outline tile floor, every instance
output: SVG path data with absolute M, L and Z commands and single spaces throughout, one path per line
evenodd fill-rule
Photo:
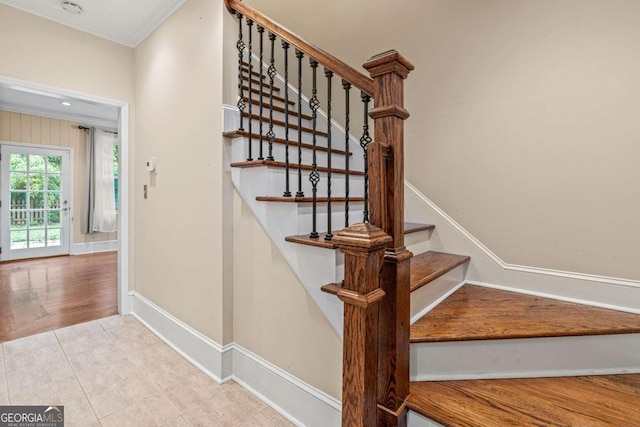
M 66 427 L 85 426 L 95 427 L 194 426 L 216 427 L 221 426 L 262 427 L 289 426 L 293 425 L 252 394 L 233 381 L 220 385 L 201 372 L 169 347 L 132 316 L 114 316 L 7 342 L 0 345 L 0 405 L 65 405 Z

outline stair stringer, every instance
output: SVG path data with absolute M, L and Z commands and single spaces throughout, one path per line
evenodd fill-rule
M 285 237 L 292 235 L 296 235 L 302 226 L 299 222 L 306 219 L 307 214 L 299 212 L 306 209 L 298 207 L 298 203 L 273 203 L 257 201 L 255 197 L 266 194 L 270 194 L 269 180 L 264 177 L 268 172 L 265 167 L 241 169 L 234 167 L 231 171 L 232 181 L 236 190 L 243 200 L 251 209 L 255 217 L 282 255 L 288 264 L 340 337 L 343 331 L 343 303 L 336 297 L 321 291 L 321 286 L 336 281 L 337 267 L 340 263 L 340 251 L 286 242 Z

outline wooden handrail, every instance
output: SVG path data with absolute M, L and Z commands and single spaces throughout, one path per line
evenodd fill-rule
M 374 83 L 373 79 L 360 72 L 342 61 L 309 43 L 291 31 L 270 19 L 255 9 L 240 0 L 225 0 L 225 4 L 230 13 L 234 14 L 239 13 L 263 27 L 267 30 L 277 35 L 319 63 L 367 94 L 373 97 L 374 91 Z

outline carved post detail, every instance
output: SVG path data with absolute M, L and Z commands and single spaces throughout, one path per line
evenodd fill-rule
M 385 253 L 381 284 L 386 296 L 380 305 L 380 325 L 378 375 L 378 426 L 406 426 L 406 411 L 405 401 L 409 391 L 410 261 L 412 254 L 404 246 L 404 122 L 410 114 L 404 108 L 404 81 L 414 66 L 396 51 L 392 50 L 373 57 L 364 64 L 374 81 L 374 108 L 369 113 L 374 122 L 374 143 L 369 157 L 371 214 L 370 222 L 379 227 L 393 239 Z
M 368 223 L 360 223 L 351 226 L 338 233 L 333 239 L 345 256 L 345 273 L 344 288 L 336 294 L 344 303 L 344 337 L 343 358 L 342 427 L 376 427 L 377 412 L 378 354 L 378 336 L 379 302 L 386 295 L 380 288 L 380 272 L 382 267 L 385 249 L 392 241 L 391 237 L 378 228 Z

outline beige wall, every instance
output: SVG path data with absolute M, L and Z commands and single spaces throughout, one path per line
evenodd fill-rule
M 341 395 L 342 355 L 342 341 L 288 265 L 275 245 L 271 241 L 253 215 L 250 208 L 236 194 L 234 203 L 234 341 L 261 356 L 295 376 L 339 399 Z
M 81 220 L 84 209 L 84 201 L 87 147 L 85 132 L 78 129 L 78 123 L 26 114 L 14 113 L 0 110 L 0 141 L 14 142 L 67 147 L 72 147 L 74 152 L 73 177 L 73 195 L 74 199 L 73 213 L 74 217 L 73 228 L 73 243 L 82 243 L 117 240 L 117 232 L 109 233 L 84 233 Z
M 224 343 L 232 337 L 225 337 L 223 316 L 224 280 L 223 258 L 231 255 L 223 250 L 223 156 L 221 111 L 222 97 L 222 1 L 191 0 L 187 2 L 135 50 L 136 104 L 136 160 L 133 169 L 137 185 L 135 191 L 136 291 L 218 343 Z M 143 163 L 151 157 L 157 157 L 157 176 L 147 173 Z M 149 185 L 148 199 L 143 198 L 143 184 Z
M 637 118 L 640 107 L 640 62 L 636 42 L 640 37 L 640 3 L 633 0 L 544 0 L 536 1 L 486 0 L 431 0 L 402 3 L 388 0 L 376 2 L 375 8 L 369 7 L 370 2 L 329 0 L 321 6 L 311 0 L 284 1 L 250 0 L 246 2 L 358 69 L 368 57 L 394 47 L 417 65 L 407 82 L 406 106 L 412 115 L 406 126 L 407 179 L 507 262 L 600 275 L 639 279 L 640 207 L 638 161 L 640 157 L 640 122 Z M 313 9 L 313 20 L 307 15 Z

